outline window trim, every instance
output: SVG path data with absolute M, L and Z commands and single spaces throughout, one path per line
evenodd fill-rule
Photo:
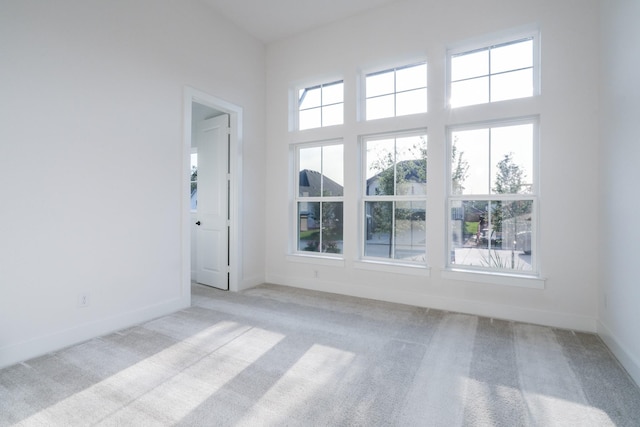
M 428 128 L 422 127 L 420 128 L 376 133 L 360 135 L 358 138 L 359 142 L 359 183 L 358 218 L 358 264 L 363 267 L 370 266 L 373 270 L 384 271 L 389 271 L 389 268 L 407 268 L 430 269 L 428 262 L 429 261 L 427 248 L 428 236 L 426 213 L 425 216 L 425 258 L 424 262 L 415 262 L 390 258 L 384 258 L 368 256 L 365 255 L 365 249 L 366 221 L 364 220 L 366 208 L 365 207 L 367 201 L 390 201 L 394 202 L 403 201 L 424 201 L 425 205 L 425 214 L 428 203 L 428 187 L 423 196 L 409 195 L 393 195 L 371 196 L 366 195 L 366 141 L 392 138 L 397 139 L 399 138 L 424 135 L 427 139 L 427 152 L 428 150 Z M 427 154 L 427 171 L 428 169 L 429 156 Z
M 309 202 L 340 202 L 343 206 L 343 217 L 344 215 L 344 206 L 345 202 L 344 187 L 342 196 L 309 196 L 302 199 L 299 193 L 300 168 L 299 155 L 300 149 L 332 146 L 339 145 L 343 146 L 343 156 L 344 154 L 344 142 L 343 138 L 335 138 L 331 139 L 307 142 L 294 143 L 290 144 L 290 150 L 292 154 L 293 172 L 292 205 L 291 209 L 293 221 L 290 222 L 290 248 L 288 256 L 298 260 L 302 257 L 330 260 L 344 260 L 344 247 L 342 252 L 338 253 L 303 251 L 298 249 L 298 233 L 299 221 L 298 203 L 302 201 Z M 344 156 L 343 158 L 343 179 L 344 177 Z M 343 231 L 343 243 L 344 241 L 344 229 Z
M 537 28 L 533 29 L 521 30 L 513 30 L 497 35 L 481 37 L 468 41 L 457 43 L 448 48 L 446 54 L 446 76 L 444 108 L 452 110 L 462 108 L 467 108 L 480 107 L 496 103 L 533 98 L 541 94 L 540 59 L 540 30 Z M 452 71 L 451 60 L 453 56 L 465 53 L 473 53 L 473 52 L 518 42 L 531 38 L 533 43 L 532 50 L 533 59 L 532 66 L 533 82 L 532 95 L 527 97 L 504 100 L 494 101 L 489 100 L 489 102 L 455 107 L 451 106 L 452 86 Z M 489 77 L 495 75 L 504 74 L 505 72 L 488 74 Z
M 445 219 L 446 223 L 445 232 L 445 266 L 443 272 L 443 277 L 454 279 L 467 280 L 477 274 L 478 282 L 507 284 L 503 278 L 515 279 L 519 278 L 528 279 L 541 279 L 541 271 L 539 259 L 539 230 L 540 216 L 539 212 L 540 188 L 539 152 L 540 148 L 540 115 L 532 115 L 517 118 L 489 120 L 478 122 L 446 126 L 446 161 L 445 176 L 446 186 Z M 516 201 L 521 200 L 533 200 L 531 234 L 532 270 L 524 272 L 497 270 L 486 267 L 452 264 L 450 255 L 453 248 L 451 238 L 451 203 L 456 200 Z M 452 171 L 451 157 L 452 153 L 452 135 L 454 131 L 459 131 L 496 128 L 521 125 L 528 124 L 533 124 L 532 146 L 532 191 L 528 194 L 499 194 L 495 193 L 481 194 L 453 194 L 451 175 Z M 524 282 L 516 286 L 540 288 L 540 283 Z M 490 277 L 497 278 L 491 282 Z

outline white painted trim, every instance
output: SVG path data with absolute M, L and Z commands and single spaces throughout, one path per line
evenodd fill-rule
M 155 318 L 171 314 L 188 307 L 183 298 L 181 297 L 171 301 L 120 314 L 114 316 L 83 324 L 47 335 L 35 338 L 19 343 L 0 348 L 0 369 L 22 361 L 50 353 L 52 349 L 60 349 L 101 336 L 148 321 Z
M 267 277 L 267 283 L 279 284 L 287 286 L 345 295 L 442 310 L 463 313 L 497 319 L 501 319 L 592 333 L 596 332 L 596 321 L 595 317 L 529 308 L 503 304 L 490 303 L 431 295 L 424 292 L 415 292 L 399 289 L 393 286 L 372 286 L 365 284 L 347 284 L 314 278 L 293 277 L 281 275 L 271 275 Z
M 242 204 L 242 198 L 240 192 L 242 188 L 243 158 L 242 154 L 243 138 L 243 108 L 234 104 L 185 85 L 184 91 L 183 142 L 183 184 L 181 189 L 182 205 L 182 274 L 182 298 L 190 304 L 191 293 L 190 236 L 190 195 L 188 179 L 190 167 L 192 106 L 194 101 L 230 115 L 230 127 L 231 131 L 230 148 L 230 174 L 231 178 L 230 191 L 230 207 L 231 229 L 229 238 L 230 264 L 230 282 L 229 287 L 231 291 L 238 291 L 244 288 L 242 261 L 242 226 L 241 222 Z
M 611 331 L 600 319 L 597 323 L 597 332 L 598 334 L 610 350 L 629 374 L 636 384 L 640 386 L 640 360 L 629 352 L 629 351 Z

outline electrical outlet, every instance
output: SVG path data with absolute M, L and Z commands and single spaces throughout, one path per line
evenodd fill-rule
M 77 306 L 81 308 L 89 306 L 90 300 L 90 295 L 87 293 L 80 293 L 79 295 L 78 293 Z

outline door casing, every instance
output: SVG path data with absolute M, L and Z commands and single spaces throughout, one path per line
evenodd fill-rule
M 181 298 L 190 305 L 191 297 L 191 224 L 190 201 L 190 163 L 192 136 L 192 110 L 194 102 L 204 105 L 216 110 L 229 114 L 230 124 L 229 154 L 230 158 L 229 208 L 230 229 L 228 238 L 229 242 L 229 291 L 238 291 L 242 282 L 242 240 L 240 223 L 241 203 L 240 190 L 242 186 L 242 134 L 243 112 L 241 107 L 213 96 L 197 89 L 186 86 L 184 90 L 183 113 L 183 136 L 182 159 L 182 199 L 181 250 L 182 258 L 181 281 Z

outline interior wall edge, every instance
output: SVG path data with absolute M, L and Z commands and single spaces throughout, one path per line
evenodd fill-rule
M 134 326 L 162 316 L 167 315 L 186 308 L 191 304 L 183 298 L 173 300 L 94 321 L 18 343 L 0 347 L 0 369 L 9 366 L 50 353 L 52 353 L 73 345 L 109 334 L 119 330 Z
M 590 333 L 597 333 L 597 317 L 521 307 L 510 305 L 490 303 L 463 299 L 446 297 L 415 292 L 400 291 L 391 287 L 385 289 L 378 287 L 340 283 L 316 279 L 293 278 L 271 274 L 267 279 L 267 283 L 311 290 L 334 293 L 343 295 L 409 305 L 480 316 L 489 318 L 520 322 Z

